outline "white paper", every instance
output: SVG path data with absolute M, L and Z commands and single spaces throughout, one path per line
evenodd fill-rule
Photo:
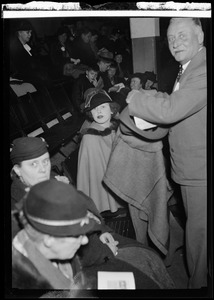
M 137 117 L 134 117 L 134 119 L 136 127 L 142 130 L 148 129 L 150 128 L 157 127 L 157 125 L 153 124 L 142 119 Z
M 98 271 L 98 290 L 107 289 L 113 289 L 111 290 L 119 289 L 123 289 L 121 290 L 128 289 L 136 289 L 135 285 L 135 281 L 134 276 L 132 272 L 106 272 Z

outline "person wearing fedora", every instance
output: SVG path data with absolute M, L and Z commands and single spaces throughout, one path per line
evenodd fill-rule
M 21 221 L 23 225 L 23 229 L 17 233 L 12 242 L 12 287 L 17 289 L 52 290 L 97 290 L 97 271 L 110 271 L 133 272 L 137 289 L 147 289 L 174 288 L 174 284 L 157 254 L 139 245 L 139 247 L 131 245 L 127 248 L 121 248 L 121 256 L 111 256 L 101 263 L 84 265 L 79 251 L 83 248 L 88 245 L 90 234 L 95 234 L 101 232 L 101 224 L 98 218 L 93 214 L 88 212 L 87 205 L 87 199 L 84 194 L 79 192 L 71 185 L 51 179 L 39 183 L 33 186 L 23 199 L 23 207 L 21 213 Z M 135 264 L 133 264 L 129 256 L 134 250 L 135 260 Z M 95 253 L 97 250 L 97 244 L 92 245 Z M 139 266 L 140 262 L 145 264 Z M 141 256 L 143 254 L 144 261 Z M 136 253 L 139 255 L 138 259 Z
M 108 161 L 112 144 L 118 124 L 113 118 L 119 109 L 113 102 L 108 93 L 103 90 L 91 89 L 86 98 L 84 110 L 92 122 L 89 127 L 82 130 L 82 136 L 78 158 L 77 181 L 77 189 L 82 191 L 91 198 L 93 199 L 100 213 L 109 210 L 112 212 L 116 212 L 121 205 L 108 191 L 102 182 L 102 180 Z

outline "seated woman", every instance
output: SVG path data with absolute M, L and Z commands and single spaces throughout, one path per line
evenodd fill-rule
M 99 270 L 99 266 L 107 261 L 113 266 L 115 257 L 130 264 L 139 269 L 151 279 L 152 279 L 159 288 L 174 288 L 174 285 L 160 258 L 154 251 L 132 239 L 126 238 L 117 234 L 105 224 L 94 203 L 91 198 L 79 191 L 82 196 L 82 199 L 87 207 L 88 213 L 92 215 L 101 225 L 101 230 L 99 234 L 95 233 L 88 235 L 89 243 L 79 250 L 79 254 L 82 266 L 85 267 L 95 266 L 96 265 Z M 10 155 L 13 166 L 13 170 L 17 177 L 13 178 L 13 182 L 11 190 L 11 197 L 16 197 L 17 220 L 22 220 L 23 198 L 23 197 L 31 187 L 50 178 L 50 159 L 46 142 L 40 138 L 34 137 L 24 137 L 15 139 Z M 14 231 L 14 237 L 22 228 L 22 221 L 18 225 L 15 219 L 12 219 L 12 230 L 16 224 L 16 232 Z M 57 177 L 54 178 L 68 183 L 68 180 L 64 177 Z

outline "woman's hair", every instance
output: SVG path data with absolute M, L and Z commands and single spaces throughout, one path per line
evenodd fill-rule
M 114 102 L 109 102 L 109 105 L 112 113 L 111 118 L 114 118 L 116 115 L 120 110 L 120 105 L 118 103 Z M 94 119 L 92 114 L 91 111 L 86 111 L 88 112 L 85 112 L 87 118 L 91 121 L 95 120 Z

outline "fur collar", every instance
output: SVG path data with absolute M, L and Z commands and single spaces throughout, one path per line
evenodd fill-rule
M 86 134 L 96 135 L 101 136 L 105 136 L 110 135 L 113 130 L 116 131 L 119 125 L 119 121 L 117 120 L 113 120 L 112 122 L 111 120 L 111 124 L 110 127 L 106 128 L 103 130 L 98 130 L 94 128 L 86 128 L 86 129 L 82 131 L 82 136 Z

